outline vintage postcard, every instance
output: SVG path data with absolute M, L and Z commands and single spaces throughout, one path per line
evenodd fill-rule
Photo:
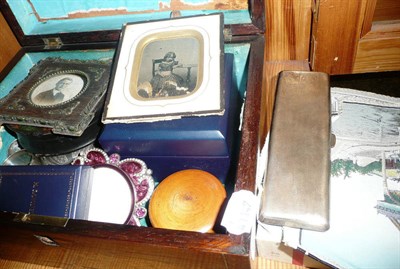
M 400 135 L 400 98 L 345 88 L 331 88 L 332 132 L 336 137 L 336 143 L 331 152 L 331 175 L 330 182 L 331 204 L 330 208 L 331 220 L 331 228 L 324 233 L 302 230 L 301 235 L 301 248 L 310 254 L 337 268 L 400 268 L 400 262 Z

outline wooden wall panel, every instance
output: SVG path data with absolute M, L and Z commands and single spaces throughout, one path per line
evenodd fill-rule
M 381 39 L 369 39 L 361 40 L 359 43 L 357 54 L 353 70 L 353 73 L 377 72 L 397 70 L 400 70 L 400 36 L 398 37 L 389 38 Z
M 343 0 L 319 0 L 318 14 L 313 23 L 313 50 L 311 53 L 311 64 L 312 70 L 316 71 L 325 72 L 331 74 L 347 74 L 352 72 L 364 17 L 367 0 L 359 0 L 355 1 Z
M 308 59 L 309 51 L 311 25 L 312 9 L 312 0 L 266 0 L 266 49 L 265 47 L 267 61 L 284 60 L 303 60 Z
M 378 72 L 387 71 L 400 70 L 400 20 L 389 20 L 383 21 L 385 15 L 381 15 L 378 20 L 375 13 L 383 13 L 382 10 L 396 9 L 395 3 L 391 1 L 368 0 L 367 3 L 364 18 L 363 27 L 358 44 L 357 51 L 353 68 L 353 73 Z M 386 9 L 383 9 L 383 4 L 387 4 Z M 392 18 L 389 13 L 388 18 Z M 400 1 L 398 5 L 400 8 Z
M 0 71 L 4 69 L 4 68 L 11 60 L 17 53 L 21 48 L 17 40 L 9 27 L 2 14 L 0 12 Z
M 306 269 L 308 268 L 304 266 L 291 264 L 278 261 L 275 261 L 259 257 L 255 260 L 255 264 L 253 268 L 262 269 Z
M 266 21 L 265 44 L 265 57 L 263 83 L 263 90 L 261 120 L 260 130 L 261 134 L 261 143 L 263 143 L 270 126 L 275 95 L 275 91 L 277 74 L 283 70 L 300 70 L 309 69 L 308 63 L 309 59 L 310 42 L 312 15 L 312 0 L 266 0 L 265 5 Z
M 373 21 L 380 21 L 395 20 L 399 20 L 400 18 L 400 1 L 398 0 L 376 0 L 376 7 L 373 18 Z

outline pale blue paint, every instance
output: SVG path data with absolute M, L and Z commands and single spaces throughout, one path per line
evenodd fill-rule
M 250 49 L 250 44 L 226 44 L 225 47 L 225 53 L 234 53 L 234 72 L 233 77 L 236 84 L 237 89 L 238 89 L 241 96 L 243 98 L 245 94 L 247 83 L 247 79 L 248 57 Z
M 18 22 L 23 31 L 24 31 L 25 35 L 28 35 L 35 27 L 39 23 L 36 18 L 30 5 L 26 5 L 28 4 L 24 1 L 14 0 L 9 0 L 8 3 Z
M 16 138 L 6 131 L 4 127 L 0 127 L 0 164 L 4 162 L 4 161 L 7 157 L 7 154 L 8 148 L 11 144 Z
M 137 0 L 133 1 L 119 0 L 108 1 L 90 0 L 84 0 L 86 1 L 78 0 L 59 1 L 53 0 L 52 1 L 46 0 L 31 0 L 31 2 L 35 8 L 37 12 L 42 18 L 67 17 L 69 13 L 73 13 L 79 11 L 83 11 L 96 10 L 105 9 L 103 10 L 120 8 L 128 11 L 129 12 L 138 11 L 155 10 L 159 10 L 159 0 Z
M 96 17 L 75 19 L 49 20 L 45 22 L 39 22 L 36 17 L 31 7 L 26 0 L 8 0 L 9 5 L 16 17 L 21 27 L 26 35 L 65 33 L 121 29 L 124 24 L 130 22 L 138 22 L 161 19 L 166 19 L 170 17 L 170 12 L 157 12 L 141 14 Z M 117 1 L 80 1 L 75 0 L 65 1 L 55 1 L 33 0 L 36 12 L 43 18 L 61 18 L 66 17 L 68 13 L 79 10 L 84 11 L 103 8 L 104 9 L 126 7 L 127 11 L 149 10 L 158 10 L 158 5 L 154 4 L 159 1 L 125 1 L 121 0 Z M 236 11 L 224 11 L 224 24 L 242 24 L 251 22 L 250 15 L 248 10 L 238 10 Z M 181 16 L 189 16 L 219 12 L 219 10 L 197 10 L 193 11 L 181 11 Z M 192 2 L 201 2 L 201 0 L 192 0 Z

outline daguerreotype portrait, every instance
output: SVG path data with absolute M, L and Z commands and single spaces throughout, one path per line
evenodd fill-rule
M 195 32 L 188 32 L 183 35 L 179 32 L 174 33 L 168 33 L 169 37 L 154 41 L 150 35 L 143 43 L 146 43 L 141 50 L 142 54 L 140 58 L 139 72 L 134 72 L 131 77 L 130 92 L 134 98 L 148 100 L 152 98 L 176 98 L 183 97 L 195 92 L 202 80 L 203 62 L 203 38 Z
M 115 63 L 103 117 L 103 123 L 122 122 L 134 122 L 155 121 L 194 115 L 219 115 L 223 113 L 224 105 L 221 73 L 222 69 L 223 46 L 222 37 L 223 19 L 221 13 L 216 14 L 177 18 L 165 20 L 128 24 L 124 27 Z
M 107 88 L 110 72 L 111 62 L 92 60 L 88 61 L 78 60 L 69 60 L 58 58 L 47 58 L 40 61 L 30 69 L 28 76 L 10 91 L 4 98 L 0 99 L 0 123 L 51 128 L 53 133 L 74 136 L 80 136 L 94 117 L 94 113 L 104 96 Z
M 35 87 L 33 88 L 30 96 L 31 100 L 35 105 L 42 106 L 47 106 L 58 105 L 67 102 L 77 96 L 81 92 L 84 87 L 86 83 L 86 78 L 77 74 L 71 73 L 64 74 L 57 74 L 45 79 L 45 80 Z

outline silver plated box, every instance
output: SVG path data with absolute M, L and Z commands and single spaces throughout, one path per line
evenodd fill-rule
M 260 212 L 260 221 L 267 224 L 314 230 L 319 231 L 326 231 L 329 227 L 329 188 L 330 166 L 330 100 L 329 79 L 327 74 L 315 72 L 291 71 L 282 71 L 279 76 L 271 129 L 266 174 Z

